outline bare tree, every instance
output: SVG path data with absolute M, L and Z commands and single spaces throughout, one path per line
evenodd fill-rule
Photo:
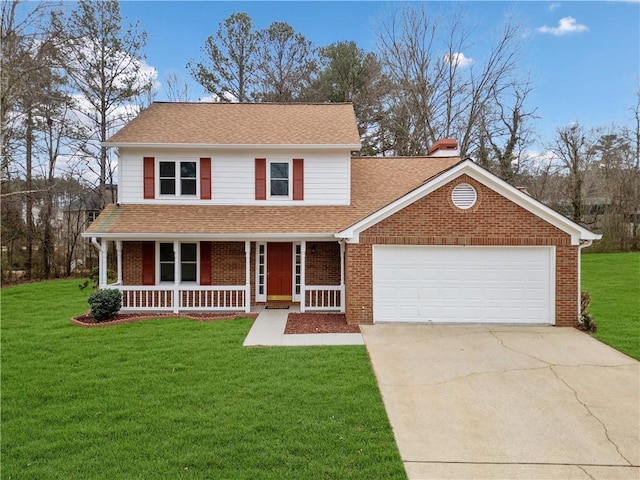
M 192 97 L 190 86 L 186 81 L 182 80 L 176 72 L 170 72 L 164 77 L 165 85 L 165 91 L 167 98 L 170 102 L 187 102 L 191 101 Z
M 315 49 L 311 42 L 285 22 L 273 22 L 268 28 L 260 32 L 260 50 L 259 77 L 260 91 L 257 97 L 262 101 L 283 102 L 300 101 L 304 90 L 311 84 L 312 77 L 317 68 L 315 57 Z
M 59 31 L 66 34 L 68 38 L 63 52 L 67 73 L 78 95 L 77 109 L 92 128 L 92 135 L 85 145 L 85 153 L 89 159 L 94 155 L 98 164 L 94 172 L 98 176 L 99 193 L 103 206 L 108 200 L 106 196 L 106 184 L 113 175 L 114 164 L 108 156 L 107 148 L 101 145 L 113 132 L 138 112 L 134 102 L 151 89 L 155 71 L 144 71 L 142 51 L 146 43 L 146 33 L 140 32 L 138 23 L 125 28 L 122 22 L 118 0 L 81 0 L 76 10 L 72 11 L 68 18 L 57 17 L 55 23 Z
M 410 155 L 424 155 L 430 144 L 443 137 L 458 138 L 461 155 L 465 156 L 476 146 L 480 145 L 480 124 L 485 121 L 484 132 L 492 131 L 495 126 L 485 125 L 490 118 L 485 115 L 488 107 L 517 81 L 515 77 L 517 62 L 518 38 L 516 26 L 508 24 L 504 27 L 484 61 L 468 57 L 466 53 L 472 45 L 473 29 L 465 25 L 459 12 L 448 18 L 430 17 L 424 6 L 420 8 L 405 8 L 391 15 L 383 24 L 378 38 L 380 57 L 392 85 L 388 107 L 388 129 L 393 137 L 392 147 L 395 154 Z
M 490 170 L 508 183 L 515 184 L 517 175 L 527 160 L 526 149 L 531 145 L 533 138 L 533 128 L 532 121 L 536 118 L 534 110 L 527 109 L 526 100 L 531 90 L 531 84 L 527 81 L 517 81 L 501 92 L 495 92 L 489 102 L 485 104 L 480 113 L 478 125 L 478 137 L 476 146 L 472 146 L 469 153 L 476 157 L 481 165 Z
M 219 101 L 236 101 L 241 102 L 250 101 L 253 97 L 253 89 L 256 81 L 255 76 L 258 62 L 257 53 L 258 44 L 257 39 L 257 33 L 254 29 L 252 19 L 245 13 L 233 13 L 219 25 L 216 34 L 207 38 L 202 48 L 203 60 L 199 62 L 190 61 L 187 66 L 195 80 L 199 82 L 208 92 L 216 96 Z
M 553 153 L 567 175 L 568 186 L 567 197 L 570 203 L 570 217 L 574 222 L 579 223 L 583 222 L 584 208 L 584 198 L 585 194 L 584 187 L 586 173 L 592 167 L 596 157 L 596 151 L 594 147 L 597 137 L 596 132 L 587 130 L 577 122 L 572 125 L 557 129 L 556 137 L 550 149 Z

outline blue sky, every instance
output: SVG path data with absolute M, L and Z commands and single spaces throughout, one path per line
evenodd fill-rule
M 633 106 L 640 79 L 640 1 L 561 2 L 491 2 L 477 1 L 473 2 L 424 2 L 428 12 L 443 14 L 461 8 L 474 28 L 473 43 L 467 52 L 462 52 L 466 57 L 482 59 L 488 43 L 507 17 L 520 24 L 521 36 L 520 68 L 523 74 L 529 74 L 534 89 L 530 96 L 529 106 L 536 108 L 539 119 L 535 125 L 542 141 L 549 140 L 556 128 L 577 121 L 587 126 L 600 126 L 612 124 L 631 125 L 632 114 L 629 109 Z M 192 80 L 185 66 L 190 59 L 199 59 L 201 47 L 208 36 L 214 34 L 220 22 L 234 12 L 246 12 L 259 30 L 274 21 L 285 21 L 320 47 L 341 40 L 354 40 L 362 49 L 376 51 L 376 33 L 386 14 L 401 4 L 392 2 L 190 2 L 126 1 L 121 3 L 121 14 L 129 21 L 138 20 L 148 35 L 146 51 L 147 63 L 157 69 L 160 85 L 167 73 L 173 71 L 192 83 L 194 100 L 207 94 Z M 161 89 L 155 99 L 165 100 Z M 421 2 L 412 2 L 408 4 L 419 6 Z

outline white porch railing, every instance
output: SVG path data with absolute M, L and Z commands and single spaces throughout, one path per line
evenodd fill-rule
M 184 311 L 247 311 L 246 286 L 200 286 L 196 285 L 188 286 L 183 285 L 127 286 L 113 284 L 106 287 L 117 289 L 122 292 L 122 312 L 143 311 L 169 311 L 173 312 Z
M 305 300 L 304 304 L 307 311 L 343 311 L 343 306 L 344 290 L 342 286 L 313 286 L 305 285 L 304 290 Z

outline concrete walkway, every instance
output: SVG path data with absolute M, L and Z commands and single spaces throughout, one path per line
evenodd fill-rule
M 255 311 L 260 312 L 243 343 L 244 347 L 255 346 L 325 346 L 364 345 L 362 334 L 358 333 L 315 334 L 284 334 L 288 313 L 300 312 L 298 306 L 292 306 L 288 309 L 267 309 L 263 307 L 256 307 Z
M 640 363 L 575 329 L 554 327 L 399 325 L 373 325 L 361 327 L 390 422 L 409 479 L 640 479 Z

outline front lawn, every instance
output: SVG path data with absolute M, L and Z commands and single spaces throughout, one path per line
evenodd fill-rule
M 1 475 L 3 479 L 287 479 L 405 478 L 404 471 L 364 347 L 246 348 L 240 346 L 251 325 L 251 320 L 200 322 L 188 320 L 154 320 L 102 328 L 84 328 L 71 324 L 69 318 L 86 310 L 87 291 L 78 290 L 76 280 L 25 285 L 2 290 L 2 454 Z
M 595 336 L 602 341 L 625 353 L 630 356 L 640 360 L 640 253 L 595 253 L 582 255 L 582 290 L 590 292 L 592 299 L 590 310 L 598 327 Z

